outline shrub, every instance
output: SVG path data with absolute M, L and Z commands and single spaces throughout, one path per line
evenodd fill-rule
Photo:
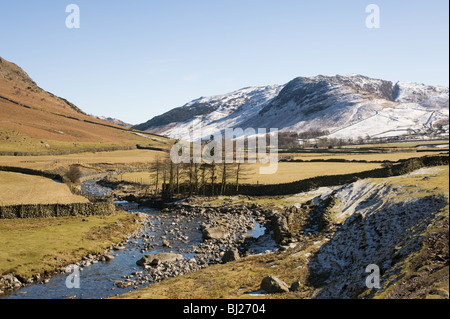
M 82 173 L 79 167 L 77 166 L 72 165 L 66 173 L 65 176 L 67 180 L 74 184 L 80 183 L 79 182 L 79 181 L 82 175 Z

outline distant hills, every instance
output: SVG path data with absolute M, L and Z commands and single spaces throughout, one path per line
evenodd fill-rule
M 113 118 L 111 117 L 101 116 L 97 116 L 95 117 L 101 120 L 106 121 L 110 123 L 114 124 L 128 128 L 130 128 L 134 125 L 121 121 L 120 119 Z
M 276 128 L 282 131 L 294 131 L 299 133 L 311 131 L 323 131 L 327 137 L 346 138 L 370 137 L 375 138 L 400 136 L 407 134 L 419 136 L 449 136 L 449 88 L 408 82 L 394 82 L 371 78 L 358 74 L 306 77 L 297 77 L 286 84 L 244 88 L 227 94 L 200 98 L 155 117 L 144 123 L 134 126 L 135 129 L 161 134 L 176 139 L 187 139 L 192 128 L 202 127 L 202 137 L 206 138 L 227 128 Z

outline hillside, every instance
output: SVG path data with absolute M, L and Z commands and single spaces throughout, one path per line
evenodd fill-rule
M 40 88 L 28 75 L 28 74 L 15 64 L 0 58 L 0 111 L 2 115 L 0 122 L 0 153 L 51 153 L 63 151 L 67 152 L 97 149 L 95 150 L 134 147 L 138 144 L 149 145 L 156 147 L 164 147 L 167 140 L 150 134 L 144 134 L 88 115 L 72 103 Z
M 211 134 L 218 130 L 226 128 L 238 123 L 244 118 L 255 116 L 262 106 L 276 96 L 283 87 L 275 85 L 262 87 L 244 88 L 232 93 L 209 97 L 202 97 L 188 103 L 181 107 L 176 108 L 153 118 L 145 123 L 134 126 L 137 129 L 149 132 L 162 133 L 167 136 L 180 137 L 176 135 L 183 134 L 188 126 L 197 125 L 201 122 L 201 125 L 209 125 L 211 128 Z
M 200 98 L 152 119 L 145 123 L 135 126 L 135 128 L 168 136 L 174 138 L 186 138 L 192 129 L 202 126 L 202 137 L 207 137 L 226 128 L 277 128 L 282 131 L 295 131 L 300 133 L 310 131 L 328 131 L 328 137 L 340 138 L 375 137 L 389 137 L 413 134 L 420 136 L 447 136 L 449 130 L 448 111 L 449 101 L 448 88 L 405 82 L 393 82 L 371 78 L 356 74 L 346 76 L 336 75 L 331 76 L 299 77 L 284 85 L 277 85 L 262 87 L 246 88 L 223 95 Z

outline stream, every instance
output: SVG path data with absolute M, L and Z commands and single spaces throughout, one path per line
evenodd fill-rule
M 94 261 L 85 266 L 79 267 L 79 288 L 70 288 L 66 287 L 66 281 L 71 273 L 60 274 L 51 278 L 44 283 L 36 283 L 17 290 L 1 299 L 97 299 L 106 298 L 113 295 L 122 294 L 128 291 L 144 287 L 152 283 L 152 280 L 142 280 L 142 278 L 152 278 L 142 266 L 137 266 L 136 261 L 146 254 L 163 253 L 174 253 L 181 254 L 185 263 L 194 262 L 199 255 L 199 247 L 204 246 L 201 229 L 201 225 L 207 219 L 201 215 L 192 215 L 188 216 L 159 211 L 155 209 L 139 207 L 136 203 L 121 201 L 116 201 L 116 206 L 131 213 L 139 212 L 148 215 L 146 224 L 135 236 L 130 238 L 126 244 L 111 252 L 113 259 L 109 261 Z M 258 254 L 276 250 L 277 246 L 273 240 L 271 234 L 260 224 L 253 219 L 253 228 L 248 230 L 246 234 L 238 234 L 247 238 L 251 238 L 251 244 L 247 247 L 249 254 Z M 110 194 L 110 189 L 98 185 L 93 181 L 83 183 L 83 192 L 92 196 L 101 196 L 105 194 Z M 117 282 L 129 283 L 134 281 L 133 285 L 118 288 Z M 205 267 L 209 263 L 215 263 L 211 260 L 207 260 L 201 267 Z M 169 242 L 171 245 L 165 245 L 163 241 Z M 197 266 L 197 260 L 193 265 Z

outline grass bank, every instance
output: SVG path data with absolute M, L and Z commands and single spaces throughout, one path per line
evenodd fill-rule
M 11 273 L 22 278 L 30 278 L 35 274 L 42 274 L 46 272 L 52 272 L 57 269 L 76 262 L 89 254 L 96 254 L 101 253 L 110 246 L 125 239 L 128 235 L 140 227 L 138 215 L 117 211 L 114 214 L 107 216 L 71 217 L 23 219 L 0 220 L 0 240 L 2 244 L 0 250 L 0 275 Z

